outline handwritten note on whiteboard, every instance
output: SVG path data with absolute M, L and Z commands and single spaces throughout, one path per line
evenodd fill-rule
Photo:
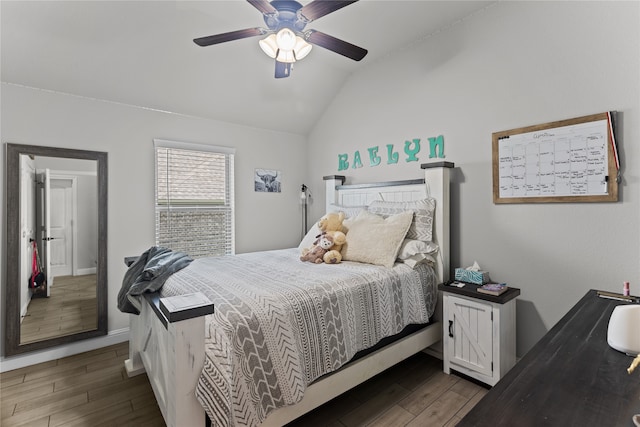
M 512 203 L 610 202 L 618 201 L 618 186 L 620 175 L 620 163 L 615 135 L 615 125 L 619 113 L 611 111 L 591 115 L 492 133 L 492 154 L 493 200 L 495 204 Z
M 609 160 L 608 155 L 608 121 L 601 120 L 505 136 L 498 139 L 499 194 L 499 198 L 515 198 L 606 195 L 608 191 Z
M 620 163 L 615 135 L 615 125 L 619 113 L 612 111 L 492 133 L 492 154 L 493 200 L 495 204 L 510 203 L 612 202 L 618 201 L 618 186 L 620 175 Z

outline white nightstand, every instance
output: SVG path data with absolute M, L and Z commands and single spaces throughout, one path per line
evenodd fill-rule
M 492 386 L 496 384 L 505 373 L 515 365 L 516 359 L 516 298 L 520 293 L 519 289 L 511 288 L 500 296 L 495 296 L 478 293 L 476 285 L 468 284 L 461 288 L 447 285 L 439 285 L 439 290 L 443 291 L 443 356 L 444 372 L 449 374 L 452 369 Z

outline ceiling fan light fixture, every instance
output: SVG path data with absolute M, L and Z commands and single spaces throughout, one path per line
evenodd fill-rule
M 288 51 L 292 51 L 296 45 L 297 37 L 295 33 L 289 28 L 286 27 L 279 30 L 276 35 L 276 41 L 277 45 L 280 50 Z
M 307 56 L 310 52 L 313 46 L 307 42 L 302 38 L 300 36 L 296 36 L 296 43 L 293 50 L 294 51 L 296 60 L 300 60 Z
M 301 37 L 295 34 L 287 28 L 281 30 L 278 34 L 271 34 L 265 38 L 259 41 L 259 45 L 265 54 L 272 58 L 285 63 L 292 63 L 307 56 L 312 49 L 312 45 Z M 293 35 L 294 45 L 289 49 L 286 48 L 291 45 L 288 38 L 289 36 L 288 31 Z M 285 30 L 285 35 L 279 39 L 278 35 Z M 284 44 L 277 42 L 283 39 L 286 40 Z
M 293 50 L 285 50 L 279 49 L 277 53 L 276 60 L 280 62 L 287 63 L 292 63 L 296 62 L 296 58 L 295 54 Z
M 266 55 L 276 60 L 275 78 L 289 77 L 293 63 L 306 57 L 312 49 L 312 45 L 321 47 L 356 61 L 363 59 L 367 55 L 367 50 L 313 29 L 304 31 L 307 24 L 353 3 L 359 0 L 311 0 L 304 6 L 295 0 L 246 0 L 261 13 L 267 28 L 254 27 L 192 39 L 197 45 L 203 47 L 251 37 L 269 35 L 263 39 L 259 41 L 259 45 Z
M 271 34 L 265 38 L 259 41 L 259 44 L 264 53 L 270 57 L 275 59 L 278 51 L 278 47 L 276 41 L 276 34 Z

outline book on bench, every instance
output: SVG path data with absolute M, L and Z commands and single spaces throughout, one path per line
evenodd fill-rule
M 214 309 L 213 305 L 207 297 L 200 292 L 176 296 L 160 298 L 160 309 L 169 322 L 174 322 L 213 313 Z

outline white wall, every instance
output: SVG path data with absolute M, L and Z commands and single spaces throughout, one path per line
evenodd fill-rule
M 108 236 L 108 265 L 109 331 L 116 331 L 128 327 L 128 317 L 116 309 L 116 298 L 125 270 L 123 257 L 139 254 L 154 244 L 154 164 L 153 138 L 157 138 L 232 147 L 236 147 L 235 166 L 236 210 L 236 249 L 237 253 L 274 248 L 294 247 L 299 243 L 300 225 L 299 189 L 304 177 L 306 152 L 305 139 L 298 135 L 268 131 L 204 119 L 189 117 L 29 88 L 3 83 L 1 87 L 2 105 L 1 116 L 2 142 L 52 146 L 108 152 L 109 189 Z M 282 193 L 254 193 L 254 168 L 276 169 L 282 172 Z M 1 268 L 2 280 L 5 281 L 5 239 L 0 232 L 2 244 Z M 5 192 L 5 151 L 3 146 L 1 162 L 3 170 L 0 191 Z M 6 232 L 6 203 L 3 203 L 0 219 L 2 233 Z M 3 308 L 4 285 L 0 303 Z
M 640 2 L 502 2 L 353 75 L 317 124 L 308 141 L 308 180 L 313 188 L 321 188 L 323 175 L 344 174 L 352 183 L 423 177 L 419 163 L 429 162 L 427 149 L 422 149 L 418 163 L 406 163 L 402 155 L 397 165 L 389 165 L 369 166 L 366 148 L 379 145 L 382 154 L 389 143 L 400 152 L 405 140 L 444 136 L 446 161 L 456 162 L 451 205 L 452 268 L 470 265 L 475 259 L 496 279 L 522 289 L 517 305 L 517 353 L 523 355 L 591 288 L 621 292 L 624 279 L 631 282 L 632 293 L 640 294 L 639 258 L 638 145 L 640 134 L 640 47 Z M 608 111 L 621 111 L 619 135 L 623 177 L 618 203 L 493 205 L 492 201 L 491 133 L 499 131 Z M 338 171 L 338 153 L 347 153 L 351 160 L 355 150 L 361 151 L 363 168 Z M 312 208 L 312 217 L 320 216 L 323 208 L 319 202 Z
M 77 274 L 89 274 L 91 270 L 95 271 L 97 264 L 98 220 L 97 175 L 77 175 L 78 193 L 78 228 L 77 232 L 78 248 L 77 252 L 78 257 L 76 269 L 81 271 Z

